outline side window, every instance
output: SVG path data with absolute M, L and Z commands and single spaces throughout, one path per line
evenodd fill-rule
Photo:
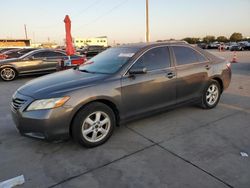
M 48 57 L 52 58 L 55 57 L 63 57 L 67 55 L 64 54 L 59 52 L 55 52 L 52 51 L 48 52 Z
M 38 53 L 31 55 L 35 58 L 44 58 L 48 56 L 48 52 L 38 52 Z
M 199 53 L 195 53 L 197 54 L 198 62 L 205 62 L 209 60 L 204 56 Z
M 153 49 L 152 49 L 148 51 L 142 56 L 141 56 L 133 66 L 132 68 L 142 67 L 146 67 L 148 71 L 154 70 L 161 69 L 165 68 L 170 67 L 170 58 L 169 51 L 167 47 L 158 47 Z
M 191 48 L 182 46 L 175 46 L 171 47 L 173 48 L 176 59 L 178 65 L 184 65 L 198 62 L 202 62 L 207 61 L 207 59 L 197 52 Z

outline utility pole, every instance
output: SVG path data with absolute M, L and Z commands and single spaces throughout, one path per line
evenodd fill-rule
M 26 39 L 28 39 L 27 32 L 26 24 L 24 24 L 24 28 L 25 34 Z
M 149 32 L 149 12 L 148 8 L 149 10 L 149 5 L 148 0 L 146 0 L 146 42 L 149 42 L 150 38 L 149 40 L 150 37 L 148 36 L 150 35 Z

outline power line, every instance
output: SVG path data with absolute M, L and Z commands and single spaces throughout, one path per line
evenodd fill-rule
M 84 9 L 80 11 L 76 14 L 73 14 L 73 16 L 78 16 L 82 15 L 92 8 L 93 7 L 97 5 L 99 3 L 103 1 L 101 0 L 97 0 L 95 1 L 89 5 L 89 6 Z
M 125 1 L 121 1 L 116 5 L 107 11 L 100 15 L 90 22 L 82 25 L 76 28 L 77 30 L 82 28 L 82 27 L 91 25 L 92 24 L 97 22 L 102 19 L 106 16 L 110 14 L 118 8 L 128 1 L 129 0 L 123 0 Z
M 149 42 L 150 38 L 149 40 L 150 33 L 149 35 L 149 7 L 148 0 L 146 0 L 146 42 Z
M 74 16 L 71 17 L 76 17 L 81 15 L 82 17 L 82 15 L 93 7 L 97 5 L 99 3 L 103 1 L 101 0 L 96 0 L 89 5 L 89 6 L 84 9 L 80 11 L 76 14 L 72 13 L 74 14 L 69 14 Z M 57 27 L 56 28 L 54 24 L 52 25 L 37 26 L 33 26 L 34 29 L 49 29 L 47 28 L 52 29 L 56 29 Z

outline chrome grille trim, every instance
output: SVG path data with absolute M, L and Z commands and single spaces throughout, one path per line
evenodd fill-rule
M 11 103 L 11 107 L 15 110 L 16 110 L 16 111 L 22 107 L 22 106 L 26 101 L 26 100 L 18 98 L 13 98 Z

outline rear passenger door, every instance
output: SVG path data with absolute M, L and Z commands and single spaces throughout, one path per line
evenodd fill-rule
M 60 52 L 48 51 L 46 59 L 44 59 L 42 67 L 43 67 L 43 71 L 55 71 L 60 61 L 65 57 L 66 57 L 66 54 Z
M 171 60 L 169 51 L 169 47 L 157 47 L 147 51 L 132 65 L 131 69 L 137 69 L 140 67 L 144 67 L 147 69 L 147 73 L 143 74 L 137 74 L 132 76 L 128 73 L 122 77 L 122 94 L 123 110 L 126 117 L 130 117 L 161 108 L 170 105 L 175 104 L 176 95 L 175 76 L 175 69 L 171 65 Z
M 189 100 L 197 98 L 201 96 L 206 83 L 207 83 L 209 71 L 211 71 L 211 66 L 209 61 L 204 55 L 192 48 L 188 46 L 172 46 L 172 48 L 175 58 L 175 62 L 177 74 L 177 78 L 176 83 L 177 91 L 176 96 L 177 94 L 177 103 L 183 102 Z

